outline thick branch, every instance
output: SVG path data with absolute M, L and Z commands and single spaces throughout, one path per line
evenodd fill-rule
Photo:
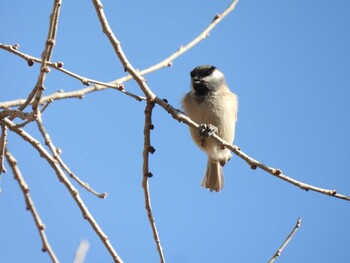
M 7 150 L 6 149 L 6 153 L 5 153 L 7 161 L 12 170 L 14 177 L 17 181 L 24 195 L 27 210 L 29 210 L 30 211 L 32 215 L 40 235 L 43 244 L 42 251 L 47 252 L 48 252 L 51 258 L 52 262 L 59 262 L 53 250 L 50 245 L 45 232 L 45 226 L 40 217 L 36 209 L 33 201 L 31 197 L 29 191 L 30 193 L 29 188 L 23 177 L 19 168 L 16 160 L 11 153 Z

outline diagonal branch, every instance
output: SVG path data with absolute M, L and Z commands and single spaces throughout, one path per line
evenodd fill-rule
M 60 165 L 68 174 L 71 178 L 77 182 L 81 186 L 96 196 L 100 198 L 105 198 L 107 197 L 107 193 L 99 193 L 97 192 L 93 189 L 87 183 L 82 181 L 79 177 L 74 174 L 71 170 L 64 162 L 61 158 L 60 156 L 61 150 L 56 147 L 53 143 L 49 135 L 44 126 L 41 115 L 41 114 L 40 110 L 37 114 L 36 118 L 36 122 L 39 130 L 44 139 L 45 143 L 49 148 L 51 152 L 54 159 L 57 160 Z
M 245 153 L 237 146 L 228 143 L 217 135 L 213 133 L 212 137 L 220 144 L 225 147 L 229 149 L 235 154 L 246 162 L 252 169 L 256 169 L 258 167 L 268 173 L 278 178 L 294 185 L 298 187 L 303 190 L 309 191 L 309 190 L 321 193 L 330 196 L 348 201 L 350 201 L 350 197 L 340 194 L 335 190 L 324 189 L 308 184 L 299 181 L 285 175 L 284 175 L 280 169 L 274 168 L 266 165 L 254 159 Z M 199 124 L 198 124 L 185 115 L 183 114 L 165 101 L 157 97 L 156 96 L 154 102 L 159 105 L 167 111 L 173 118 L 190 126 L 194 128 L 199 129 Z
M 73 263 L 84 263 L 86 255 L 88 251 L 90 245 L 88 241 L 86 240 L 82 240 L 79 245 L 78 249 L 77 249 Z
M 139 101 L 145 100 L 145 98 L 127 91 L 125 89 L 120 83 L 124 82 L 125 77 L 119 79 L 108 83 L 81 76 L 64 68 L 63 69 L 64 63 L 62 62 L 51 62 L 47 61 L 46 65 L 59 71 L 80 81 L 85 85 L 95 84 L 94 86 L 73 92 L 69 92 L 65 93 L 61 91 L 55 93 L 45 97 L 42 97 L 39 104 L 42 104 L 46 102 L 48 98 L 55 99 L 70 98 L 74 97 L 78 98 L 82 98 L 86 94 L 94 91 L 103 90 L 108 88 L 112 88 L 121 92 Z M 36 62 L 41 64 L 42 60 L 19 51 L 19 50 L 12 45 L 7 45 L 0 43 L 0 48 L 10 52 L 22 58 L 27 61 L 28 65 L 31 66 Z M 0 103 L 0 108 L 6 108 L 22 104 L 26 101 L 24 99 L 8 102 L 4 102 Z M 63 97 L 64 94 L 67 97 Z M 33 101 L 29 102 L 32 103 Z
M 22 129 L 17 127 L 11 120 L 5 118 L 0 121 L 0 125 L 7 125 L 8 129 L 15 133 L 35 148 L 42 158 L 43 157 L 45 159 L 55 172 L 60 182 L 63 183 L 80 209 L 82 213 L 83 218 L 88 221 L 95 232 L 99 237 L 104 245 L 107 249 L 115 262 L 123 262 L 111 244 L 107 235 L 103 231 L 98 224 L 90 212 L 82 199 L 79 194 L 79 192 L 71 183 L 65 175 L 61 168 L 57 162 L 40 143 L 29 134 Z
M 114 50 L 123 66 L 125 71 L 129 73 L 135 81 L 136 81 L 146 97 L 152 100 L 155 98 L 155 95 L 148 86 L 144 77 L 138 73 L 138 72 L 132 65 L 129 61 L 121 47 L 120 41 L 117 39 L 109 25 L 106 17 L 103 10 L 103 6 L 100 0 L 92 0 L 98 17 L 104 33 L 105 33 L 114 49 Z
M 285 248 L 292 239 L 298 229 L 300 228 L 301 224 L 301 218 L 298 218 L 297 222 L 290 234 L 288 235 L 286 239 L 281 246 L 268 262 L 269 263 L 273 263 L 281 254 Z
M 39 232 L 43 244 L 42 247 L 42 251 L 44 252 L 48 252 L 51 258 L 52 262 L 59 262 L 55 254 L 48 241 L 45 231 L 45 226 L 40 217 L 38 212 L 37 211 L 29 192 L 30 192 L 29 188 L 23 177 L 19 168 L 16 160 L 11 153 L 7 150 L 6 149 L 6 153 L 5 153 L 7 161 L 12 170 L 14 177 L 17 181 L 24 195 L 27 210 L 29 210 L 30 211 L 32 215 Z
M 47 65 L 75 78 L 79 80 L 84 84 L 94 83 L 96 85 L 74 91 L 66 92 L 62 92 L 60 91 L 41 98 L 40 105 L 51 99 L 56 100 L 70 98 L 83 98 L 84 95 L 92 92 L 104 90 L 108 88 L 115 88 L 129 96 L 133 97 L 138 100 L 145 100 L 145 98 L 131 93 L 114 86 L 117 86 L 132 79 L 132 75 L 128 75 L 107 83 L 101 82 L 80 76 L 62 68 L 63 64 L 59 62 L 56 63 L 52 62 L 47 62 Z M 234 0 L 221 14 L 217 14 L 205 29 L 197 36 L 187 44 L 181 47 L 175 52 L 160 62 L 156 64 L 138 72 L 139 75 L 145 75 L 158 70 L 162 68 L 171 66 L 173 61 L 197 44 L 208 37 L 210 32 L 231 12 L 233 11 L 239 0 Z M 17 50 L 16 46 L 1 44 L 0 42 L 0 48 L 8 51 L 21 57 L 27 61 L 30 66 L 33 62 L 42 63 L 42 60 L 23 53 Z M 0 107 L 5 108 L 22 105 L 26 103 L 26 99 L 16 99 L 18 100 L 4 102 L 0 103 Z M 32 104 L 32 101 L 28 102 Z

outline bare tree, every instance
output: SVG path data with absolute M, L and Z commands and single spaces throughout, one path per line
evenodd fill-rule
M 18 99 L 0 102 L 0 123 L 1 127 L 0 142 L 0 173 L 5 172 L 5 158 L 24 195 L 27 209 L 31 212 L 42 241 L 42 250 L 48 252 L 53 263 L 59 261 L 45 233 L 45 226 L 40 217 L 19 166 L 7 145 L 8 132 L 15 134 L 31 145 L 51 167 L 61 183 L 65 186 L 81 212 L 112 257 L 115 262 L 123 262 L 117 251 L 88 208 L 77 189 L 72 184 L 71 180 L 76 181 L 79 185 L 99 198 L 106 198 L 107 193 L 99 193 L 75 174 L 60 156 L 61 151 L 54 143 L 45 127 L 43 118 L 44 112 L 50 105 L 58 100 L 83 97 L 87 94 L 107 89 L 113 89 L 144 103 L 144 133 L 142 179 L 145 207 L 161 263 L 165 261 L 161 240 L 156 226 L 151 206 L 151 201 L 149 187 L 149 178 L 153 176 L 149 166 L 149 154 L 155 153 L 151 141 L 151 133 L 154 127 L 152 123 L 152 113 L 155 106 L 169 113 L 173 119 L 189 126 L 199 129 L 199 125 L 186 116 L 172 105 L 157 96 L 147 82 L 143 76 L 172 65 L 173 61 L 197 44 L 208 37 L 210 32 L 229 14 L 235 9 L 238 0 L 234 0 L 224 11 L 216 15 L 206 28 L 201 32 L 194 39 L 160 62 L 143 70 L 137 70 L 129 61 L 117 36 L 110 27 L 100 0 L 93 0 L 94 7 L 103 31 L 108 39 L 127 75 L 108 83 L 80 75 L 65 68 L 63 62 L 52 62 L 51 58 L 56 44 L 56 35 L 58 30 L 61 4 L 61 0 L 54 0 L 49 25 L 48 34 L 41 59 L 19 51 L 19 45 L 4 44 L 0 42 L 0 48 L 22 58 L 31 66 L 36 63 L 40 64 L 40 70 L 38 74 L 37 83 L 25 99 Z M 238 146 L 229 144 L 213 133 L 213 137 L 220 145 L 229 149 L 248 164 L 251 169 L 259 168 L 269 174 L 307 191 L 313 191 L 333 197 L 349 201 L 350 197 L 340 194 L 335 190 L 324 189 L 298 181 L 284 174 L 281 169 L 271 167 L 260 162 L 242 151 Z M 51 70 L 56 70 L 78 80 L 88 87 L 68 92 L 59 91 L 45 96 L 45 81 Z M 299 218 L 296 225 L 286 240 L 274 255 L 269 262 L 274 262 L 294 235 L 302 222 Z M 143 95 L 138 95 L 126 90 L 123 84 L 132 79 L 136 81 Z M 42 138 L 36 138 L 25 130 L 27 124 L 34 122 Z M 85 255 L 88 245 L 84 244 L 81 252 L 77 252 L 76 262 L 81 262 Z M 14 120 L 23 121 L 18 124 Z

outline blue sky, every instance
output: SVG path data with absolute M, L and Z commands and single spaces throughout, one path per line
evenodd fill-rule
M 175 107 L 180 107 L 181 98 L 189 89 L 189 71 L 199 64 L 213 64 L 223 71 L 231 88 L 239 96 L 239 111 L 235 142 L 245 152 L 268 165 L 282 169 L 285 174 L 301 181 L 350 195 L 349 157 L 350 153 L 349 126 L 350 98 L 350 1 L 255 1 L 241 0 L 234 11 L 217 26 L 209 37 L 174 62 L 173 67 L 160 70 L 147 76 L 149 87 L 160 97 L 165 98 Z M 150 169 L 154 176 L 150 180 L 152 207 L 167 262 L 265 262 L 273 255 L 295 224 L 298 217 L 302 217 L 302 226 L 281 256 L 278 262 L 345 262 L 350 256 L 350 211 L 348 202 L 312 192 L 305 192 L 260 170 L 252 170 L 236 155 L 225 167 L 225 188 L 217 195 L 199 187 L 206 165 L 206 157 L 191 141 L 187 126 L 174 121 L 161 107 L 155 107 L 153 118 L 154 128 L 151 139 L 156 151 L 150 158 Z M 45 125 L 55 145 L 63 150 L 62 158 L 78 176 L 100 192 L 108 192 L 108 199 L 98 199 L 77 186 L 90 211 L 125 262 L 159 262 L 158 256 L 144 207 L 143 192 L 141 187 L 144 105 L 112 89 L 88 95 L 82 100 L 72 99 L 53 102 L 43 115 Z M 126 54 L 135 68 L 143 69 L 160 61 L 194 38 L 210 22 L 214 15 L 228 6 L 229 1 L 171 1 L 104 1 L 105 13 Z M 8 146 L 15 157 L 30 188 L 32 197 L 44 223 L 49 241 L 61 262 L 72 262 L 80 241 L 86 239 L 91 243 L 85 262 L 112 262 L 108 253 L 81 214 L 67 191 L 47 164 L 28 144 L 9 131 Z M 107 82 L 125 76 L 122 67 L 102 31 L 91 2 L 63 1 L 57 39 L 52 61 L 64 61 L 65 68 L 83 76 Z M 30 213 L 26 211 L 23 196 L 9 171 L 1 178 L 0 262 L 49 262 L 49 256 L 41 251 L 41 241 Z M 20 51 L 40 58 L 44 45 L 53 1 L 4 1 L 0 2 L 0 43 L 20 44 Z M 0 49 L 0 101 L 25 98 L 35 85 L 39 69 L 38 65 L 29 68 L 24 60 Z M 47 77 L 45 95 L 61 89 L 68 91 L 84 88 L 81 83 L 53 69 Z M 124 83 L 127 90 L 142 94 L 135 82 Z M 25 129 L 36 138 L 41 138 L 35 125 L 31 124 Z

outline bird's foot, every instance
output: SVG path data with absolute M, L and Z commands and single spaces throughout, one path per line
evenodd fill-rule
M 211 124 L 200 124 L 199 128 L 199 132 L 200 136 L 204 138 L 208 138 L 212 136 L 213 134 L 217 134 L 218 132 L 218 128 L 215 126 Z

